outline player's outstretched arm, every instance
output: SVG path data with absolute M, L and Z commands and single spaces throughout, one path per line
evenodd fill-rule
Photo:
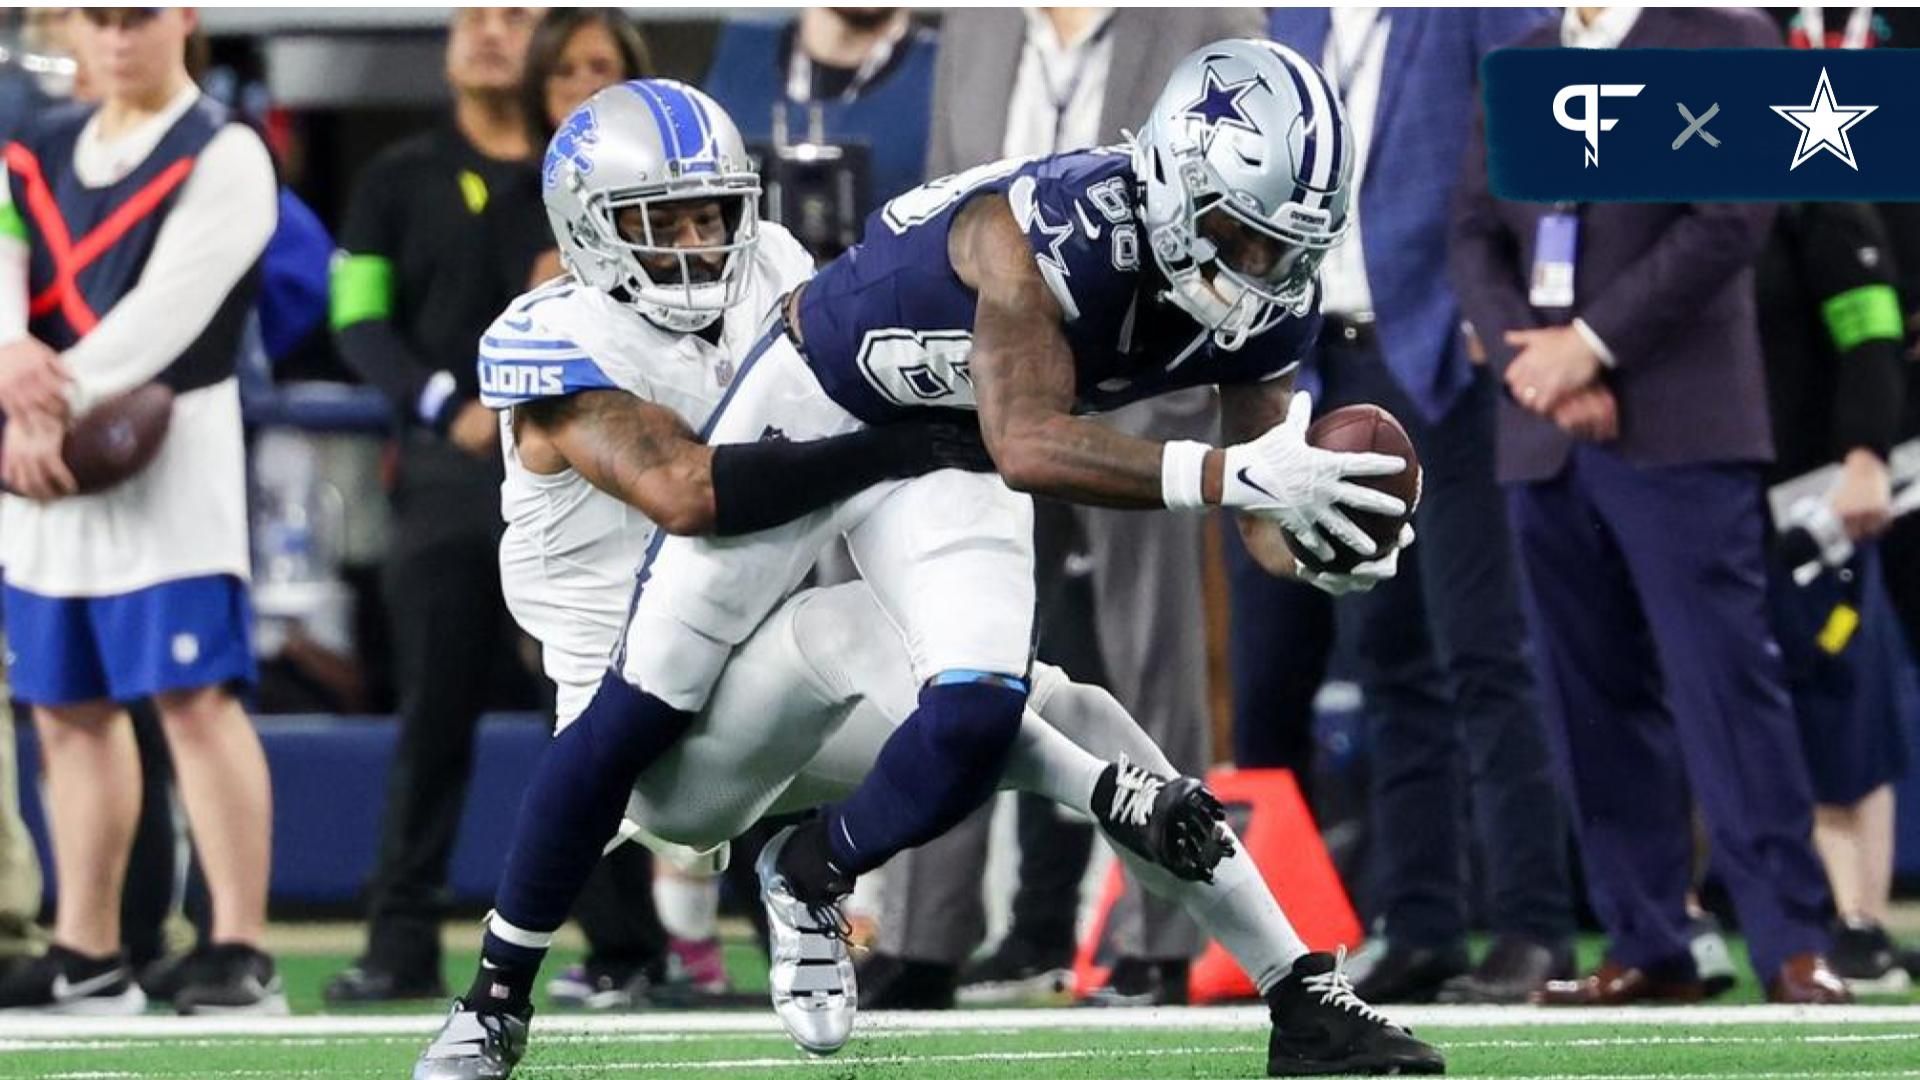
M 881 481 L 911 477 L 945 467 L 987 471 L 992 467 L 970 421 L 943 412 L 908 423 L 805 442 L 776 441 L 709 447 L 674 411 L 621 390 L 592 390 L 515 406 L 516 444 L 525 466 L 548 474 L 571 466 L 595 486 L 637 508 L 667 532 L 682 535 L 740 535 L 776 526 L 837 502 Z
M 1281 518 L 1265 513 L 1244 511 L 1234 515 L 1246 550 L 1258 565 L 1274 576 L 1293 577 L 1335 595 L 1367 590 L 1396 575 L 1398 551 L 1412 541 L 1411 527 L 1404 529 L 1398 542 L 1388 550 L 1374 552 L 1375 558 L 1345 573 L 1314 570 L 1301 566 L 1286 541 L 1287 527 Z M 1222 387 L 1222 431 L 1227 442 L 1249 446 L 1284 422 L 1295 406 L 1292 373 L 1261 384 Z M 1319 525 L 1309 525 L 1306 531 L 1317 536 Z
M 1294 390 L 1294 375 L 1289 375 L 1264 383 L 1221 388 L 1221 426 L 1223 442 L 1236 443 L 1255 438 L 1284 421 Z M 1274 576 L 1294 577 L 1297 572 L 1297 563 L 1286 543 L 1280 524 L 1272 518 L 1244 512 L 1233 515 L 1246 549 L 1258 565 Z
M 1072 414 L 1076 374 L 1060 306 L 1041 276 L 1029 243 L 1005 198 L 986 195 L 962 210 L 949 236 L 949 256 L 955 273 L 978 294 L 970 365 L 983 435 L 1004 479 L 1017 489 L 1083 503 L 1128 508 L 1198 509 L 1221 505 L 1273 515 L 1309 548 L 1331 558 L 1332 550 L 1321 530 L 1370 557 L 1377 547 L 1346 515 L 1342 507 L 1397 515 L 1406 509 L 1398 499 L 1356 483 L 1351 478 L 1399 473 L 1407 463 L 1389 455 L 1336 453 L 1306 445 L 1307 412 L 1274 392 L 1283 420 L 1224 450 L 1190 442 L 1165 443 L 1133 437 Z
M 1163 443 L 1131 436 L 1072 414 L 1075 392 L 1074 361 L 1062 327 L 1063 311 L 1041 277 L 1027 241 L 1004 198 L 987 195 L 962 210 L 949 235 L 949 256 L 955 273 L 978 295 L 970 362 L 982 433 L 1002 477 L 1015 489 L 1089 504 L 1141 509 L 1164 507 L 1161 480 Z M 1219 465 L 1212 465 L 1217 494 Z

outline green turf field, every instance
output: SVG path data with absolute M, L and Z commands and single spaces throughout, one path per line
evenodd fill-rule
M 1248 1009 L 972 1012 L 935 1016 L 899 1014 L 867 1016 L 854 1042 L 836 1058 L 816 1062 L 791 1047 L 765 1014 L 656 1014 L 619 1018 L 564 1018 L 545 1024 L 519 1074 L 529 1077 L 784 1077 L 961 1080 L 996 1078 L 1084 1080 L 1256 1077 L 1264 1074 L 1262 1014 Z M 1774 1008 L 1716 1008 L 1610 1013 L 1605 1023 L 1564 1024 L 1571 1016 L 1511 1010 L 1408 1010 L 1407 1018 L 1448 1052 L 1451 1075 L 1594 1080 L 1920 1076 L 1920 1008 L 1800 1015 Z M 39 1022 L 30 1033 L 11 1022 L 0 1026 L 0 1076 L 66 1080 L 403 1077 L 432 1021 L 423 1017 L 374 1016 L 226 1022 L 169 1020 Z
M 863 1016 L 853 1044 L 833 1059 L 811 1060 L 785 1040 L 769 1009 L 592 1016 L 549 1009 L 541 991 L 532 1052 L 517 1075 L 528 1077 L 809 1077 L 815 1080 L 987 1080 L 1152 1080 L 1261 1076 L 1264 1071 L 1265 1022 L 1261 1010 L 1247 1007 L 1153 1010 L 991 1010 Z M 1622 1010 L 1605 1015 L 1513 1009 L 1421 1008 L 1391 1011 L 1447 1050 L 1452 1075 L 1498 1077 L 1787 1080 L 1799 1077 L 1920 1077 L 1920 994 L 1842 1010 L 1796 1012 L 1750 1005 L 1759 995 L 1750 977 L 1714 1007 Z M 357 926 L 277 926 L 274 943 L 295 1017 L 277 1020 L 188 1020 L 155 1012 L 133 1020 L 0 1018 L 0 1077 L 54 1080 L 265 1080 L 282 1077 L 400 1078 L 438 1021 L 439 1004 L 415 1003 L 326 1012 L 320 989 L 361 944 Z M 765 958 L 741 924 L 728 923 L 727 963 L 739 990 L 765 992 Z M 473 969 L 472 927 L 450 926 L 446 935 L 448 984 L 457 992 Z M 578 941 L 564 937 L 547 969 L 555 972 L 576 958 Z M 1598 960 L 1598 939 L 1581 941 L 1582 965 Z

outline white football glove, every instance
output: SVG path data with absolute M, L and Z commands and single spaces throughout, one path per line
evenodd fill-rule
M 1400 457 L 1375 453 L 1341 453 L 1313 447 L 1305 441 L 1312 407 L 1308 393 L 1294 393 L 1284 421 L 1251 441 L 1225 448 L 1222 505 L 1272 518 L 1314 555 L 1330 561 L 1336 553 L 1326 536 L 1330 536 L 1365 556 L 1375 555 L 1379 546 L 1345 514 L 1343 507 L 1399 517 L 1409 509 L 1400 498 L 1354 482 L 1349 478 L 1395 475 L 1406 470 L 1408 463 Z
M 1399 553 L 1414 542 L 1415 534 L 1411 525 L 1404 525 L 1394 546 L 1384 557 L 1356 565 L 1350 571 L 1338 572 L 1314 570 L 1302 565 L 1296 571 L 1300 580 L 1336 597 L 1367 592 L 1382 582 L 1396 576 Z

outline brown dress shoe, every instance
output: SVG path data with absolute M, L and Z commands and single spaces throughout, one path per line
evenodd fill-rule
M 1780 1004 L 1825 1005 L 1850 1004 L 1853 998 L 1845 983 L 1829 966 L 1825 958 L 1817 953 L 1802 953 L 1788 959 L 1769 988 L 1768 1001 Z
M 1532 1004 L 1553 1006 L 1614 1006 L 1645 1003 L 1688 1003 L 1700 1001 L 1704 996 L 1704 985 L 1697 979 L 1678 981 L 1655 978 L 1642 969 L 1622 966 L 1612 961 L 1606 961 L 1592 974 L 1576 980 L 1553 980 L 1531 995 Z

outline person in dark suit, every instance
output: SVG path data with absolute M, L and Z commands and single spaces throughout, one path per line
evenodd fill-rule
M 1434 179 L 1456 177 L 1481 57 L 1549 19 L 1542 9 L 1288 9 L 1270 14 L 1272 37 L 1323 62 L 1339 88 L 1358 147 L 1355 230 L 1321 267 L 1321 305 L 1326 322 L 1308 368 L 1321 412 L 1361 402 L 1383 405 L 1404 423 L 1425 468 L 1415 556 L 1392 582 L 1333 604 L 1341 625 L 1357 642 L 1358 675 L 1372 725 L 1371 895 L 1384 929 L 1385 949 L 1371 946 L 1354 965 L 1356 986 L 1373 1001 L 1520 1001 L 1551 977 L 1571 973 L 1572 910 L 1565 827 L 1542 733 L 1503 501 L 1493 468 L 1495 379 L 1468 361 L 1458 333 L 1459 313 L 1445 274 L 1451 186 Z M 1235 652 L 1256 669 L 1283 670 L 1298 661 L 1278 643 L 1310 634 L 1274 625 L 1315 621 L 1319 595 L 1260 570 L 1232 543 Z M 1466 848 L 1478 832 L 1495 943 L 1477 970 L 1468 973 Z M 1469 784 L 1479 828 L 1462 828 Z M 1269 725 L 1280 708 L 1238 720 Z M 1256 640 L 1273 651 L 1244 657 Z
M 1550 984 L 1537 999 L 1552 1004 L 1604 1004 L 1703 997 L 1687 934 L 1694 800 L 1707 821 L 1715 869 L 1737 905 L 1756 970 L 1776 1002 L 1832 1003 L 1849 997 L 1826 962 L 1828 889 L 1812 844 L 1812 797 L 1779 655 L 1768 626 L 1760 469 L 1772 455 L 1765 380 L 1754 309 L 1752 265 L 1768 236 L 1774 208 L 1762 205 L 1592 205 L 1571 210 L 1496 200 L 1488 189 L 1484 124 L 1477 124 L 1456 198 L 1450 265 L 1466 318 L 1509 391 L 1500 408 L 1498 463 L 1510 502 L 1539 648 L 1551 744 L 1566 778 L 1592 902 L 1611 939 L 1608 959 L 1588 978 Z M 1520 46 L 1763 47 L 1779 44 L 1778 31 L 1758 13 L 1731 10 L 1569 9 L 1563 21 L 1522 37 Z M 1571 306 L 1545 309 L 1531 304 L 1528 287 L 1542 217 L 1571 211 L 1579 218 Z

